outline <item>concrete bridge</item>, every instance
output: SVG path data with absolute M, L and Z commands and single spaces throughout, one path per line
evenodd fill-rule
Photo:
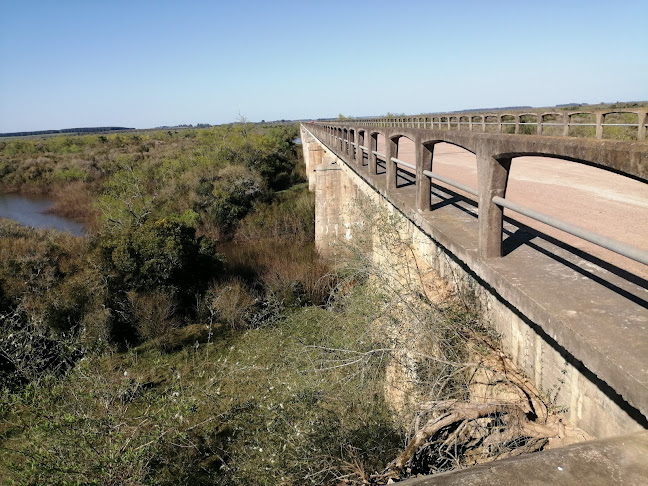
M 310 186 L 316 191 L 316 240 L 321 253 L 335 257 L 335 241 L 352 237 L 358 216 L 349 211 L 359 193 L 379 199 L 385 211 L 392 211 L 407 220 L 414 243 L 432 266 L 458 290 L 475 294 L 485 317 L 502 335 L 502 347 L 541 390 L 554 390 L 556 403 L 567 408 L 568 421 L 595 437 L 610 438 L 648 430 L 648 190 L 648 144 L 639 140 L 645 139 L 646 112 L 639 110 L 634 128 L 635 141 L 603 140 L 605 113 L 595 114 L 595 132 L 592 139 L 571 137 L 570 115 L 565 115 L 560 136 L 541 135 L 546 114 L 537 115 L 540 123 L 533 135 L 519 135 L 521 115 L 512 134 L 503 133 L 502 114 L 497 122 L 501 134 L 484 131 L 485 114 L 478 125 L 464 114 L 435 117 L 408 117 L 302 124 L 302 139 Z M 587 222 L 581 209 L 600 205 L 614 208 L 610 221 L 617 224 L 600 226 L 596 210 Z M 587 192 L 594 199 L 579 200 Z M 584 185 L 602 189 L 583 190 Z M 520 196 L 510 197 L 516 187 Z M 531 197 L 540 188 L 538 198 Z M 627 231 L 618 230 L 625 223 Z

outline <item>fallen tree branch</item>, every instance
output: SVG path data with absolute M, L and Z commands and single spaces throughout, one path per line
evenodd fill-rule
M 429 438 L 433 436 L 445 428 L 457 423 L 484 418 L 493 415 L 506 414 L 509 418 L 509 430 L 505 440 L 509 442 L 519 437 L 540 438 L 556 437 L 559 433 L 558 429 L 529 421 L 526 417 L 524 412 L 517 404 L 507 403 L 456 403 L 446 406 L 448 412 L 439 417 L 429 420 L 414 436 L 405 449 L 391 465 L 390 469 L 402 470 L 407 462 L 412 458 L 419 448 L 427 442 Z M 426 408 L 431 408 L 428 403 Z

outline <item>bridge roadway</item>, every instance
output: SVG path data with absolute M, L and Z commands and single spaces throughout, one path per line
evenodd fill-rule
M 493 315 L 502 322 L 497 328 L 504 335 L 503 346 L 540 388 L 547 390 L 564 381 L 555 400 L 569 409 L 568 420 L 597 437 L 608 437 L 648 428 L 648 286 L 646 266 L 515 214 L 510 214 L 503 227 L 502 258 L 483 257 L 480 252 L 479 209 L 473 198 L 461 198 L 461 191 L 433 179 L 430 209 L 421 211 L 416 184 L 400 176 L 392 188 L 382 168 L 372 175 L 367 159 L 362 164 L 342 152 L 339 140 L 334 140 L 326 127 L 308 126 L 328 153 L 337 154 L 356 175 L 392 204 L 450 254 L 515 314 L 528 321 L 537 339 L 499 310 Z M 629 178 L 579 163 L 542 157 L 523 156 L 513 159 L 506 197 L 580 225 L 647 249 L 648 195 L 641 175 Z M 477 189 L 477 170 L 474 154 L 442 142 L 435 144 L 432 170 Z M 601 152 L 612 150 L 622 160 L 627 153 L 630 170 L 643 174 L 647 157 L 645 145 L 600 142 L 567 140 L 558 142 L 572 147 L 557 146 L 554 150 L 581 150 L 584 155 L 598 157 Z M 541 137 L 478 134 L 476 140 L 505 146 L 499 153 L 546 153 Z M 387 133 L 445 139 L 455 135 L 441 131 L 393 130 Z M 397 158 L 414 165 L 413 147 L 402 135 L 398 141 Z M 455 139 L 468 145 L 474 142 L 472 134 L 457 134 Z M 387 150 L 379 135 L 375 151 L 384 155 Z M 589 160 L 577 153 L 571 152 L 577 160 Z M 365 127 L 358 125 L 350 128 L 359 131 Z

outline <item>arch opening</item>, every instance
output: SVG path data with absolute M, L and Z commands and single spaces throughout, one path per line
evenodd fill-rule
M 570 114 L 568 136 L 587 138 L 594 138 L 596 135 L 596 115 L 593 113 L 579 112 Z
M 605 113 L 604 116 L 602 136 L 606 139 L 627 140 L 638 140 L 638 128 L 639 118 L 637 114 L 632 112 L 615 111 L 613 112 Z
M 485 132 L 490 133 L 497 133 L 499 132 L 499 128 L 498 126 L 499 122 L 498 117 L 497 115 L 486 115 L 485 118 Z
M 561 113 L 545 113 L 540 116 L 542 124 L 542 134 L 552 136 L 560 136 L 563 134 L 564 126 L 564 115 Z
M 539 118 L 537 114 L 520 114 L 519 131 L 520 134 L 537 134 L 538 128 L 538 118 Z
M 516 124 L 516 116 L 509 114 L 501 115 L 502 133 L 510 134 L 514 134 L 516 130 L 515 128 Z
M 648 220 L 648 193 L 645 183 L 604 169 L 569 160 L 539 155 L 523 155 L 512 159 L 506 196 L 507 200 L 565 222 L 594 232 L 611 239 L 648 251 L 648 226 L 635 224 L 638 219 Z M 509 242 L 504 244 L 504 254 L 511 253 L 521 242 L 542 245 L 542 241 L 534 242 L 535 238 L 570 249 L 570 247 L 590 262 L 622 275 L 628 273 L 648 280 L 648 267 L 597 245 L 505 208 L 504 215 L 513 226 L 508 228 Z

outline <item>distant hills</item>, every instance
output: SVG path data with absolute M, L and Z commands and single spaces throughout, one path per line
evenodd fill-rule
M 72 128 L 56 130 L 48 130 L 36 131 L 22 132 L 0 133 L 0 137 L 9 137 L 32 136 L 55 134 L 76 133 L 87 133 L 108 132 L 129 130 L 133 130 L 133 128 L 121 127 L 88 127 L 84 128 Z

